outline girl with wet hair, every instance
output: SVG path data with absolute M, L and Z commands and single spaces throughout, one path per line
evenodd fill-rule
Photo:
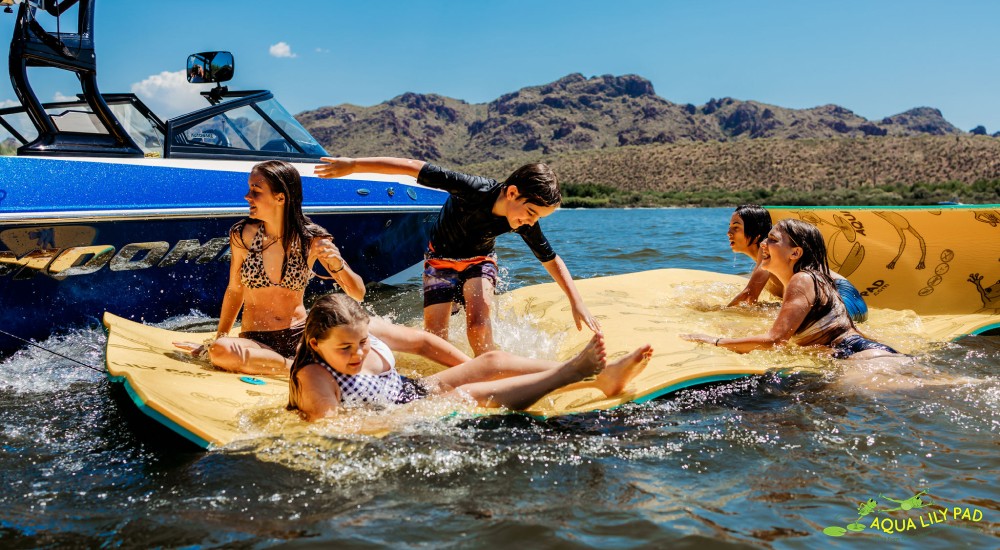
M 772 225 L 770 214 L 765 208 L 754 204 L 738 205 L 731 217 L 727 234 L 731 249 L 736 253 L 743 253 L 755 261 L 755 265 L 745 288 L 731 300 L 727 307 L 732 307 L 743 303 L 752 304 L 756 303 L 761 293 L 766 288 L 774 296 L 782 296 L 784 289 L 779 279 L 761 267 L 760 257 L 761 243 L 771 229 Z M 865 322 L 869 310 L 858 290 L 844 277 L 830 270 L 827 266 L 826 271 L 832 279 L 837 291 L 844 303 L 852 320 L 857 323 Z
M 778 279 L 783 289 L 783 301 L 776 320 L 770 330 L 764 334 L 735 338 L 717 337 L 704 334 L 686 334 L 680 336 L 687 340 L 711 344 L 740 353 L 771 347 L 790 341 L 802 346 L 823 346 L 831 348 L 833 357 L 862 359 L 899 354 L 889 346 L 865 338 L 857 329 L 839 295 L 827 262 L 826 247 L 822 235 L 815 226 L 797 219 L 785 219 L 776 224 L 760 244 L 760 267 Z
M 304 215 L 301 177 L 295 167 L 287 162 L 274 160 L 260 163 L 252 168 L 248 181 L 249 189 L 245 197 L 249 205 L 249 217 L 235 224 L 230 230 L 231 264 L 229 282 L 224 295 L 216 337 L 204 344 L 177 342 L 177 346 L 209 360 L 213 365 L 224 370 L 249 374 L 286 374 L 300 342 L 307 312 L 303 300 L 306 287 L 315 274 L 311 268 L 318 262 L 353 300 L 362 300 L 365 293 L 364 282 L 344 260 L 331 235 Z M 242 323 L 239 337 L 227 336 L 242 309 Z
M 607 396 L 617 395 L 644 368 L 652 354 L 652 348 L 646 345 L 611 363 L 607 362 L 603 336 L 597 333 L 577 356 L 564 362 L 525 358 L 500 351 L 490 351 L 430 376 L 414 379 L 402 375 L 396 370 L 394 352 L 414 353 L 445 364 L 454 364 L 456 349 L 440 337 L 420 330 L 393 324 L 379 318 L 371 318 L 358 303 L 342 295 L 328 295 L 317 301 L 309 312 L 301 345 L 291 368 L 288 409 L 298 411 L 306 419 L 312 421 L 334 413 L 342 408 L 404 404 L 430 395 L 456 393 L 472 398 L 479 406 L 524 409 L 551 391 L 577 383 L 598 388 Z M 594 381 L 581 381 L 596 374 Z

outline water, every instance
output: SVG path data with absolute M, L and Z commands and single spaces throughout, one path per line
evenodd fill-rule
M 985 383 L 890 392 L 854 391 L 819 377 L 760 377 L 688 391 L 648 404 L 542 422 L 518 416 L 425 421 L 382 439 L 263 440 L 209 453 L 178 451 L 156 436 L 116 399 L 105 376 L 40 351 L 24 351 L 4 361 L 0 389 L 0 543 L 4 547 L 133 547 L 306 545 L 468 547 L 491 546 L 628 548 L 662 546 L 700 546 L 809 548 L 838 540 L 821 533 L 825 527 L 844 527 L 858 518 L 857 503 L 883 495 L 900 500 L 927 489 L 927 498 L 949 510 L 946 522 L 921 527 L 927 509 L 871 514 L 860 521 L 867 527 L 874 517 L 896 519 L 902 533 L 876 530 L 844 534 L 843 541 L 918 547 L 996 547 L 1000 512 L 997 448 L 1000 338 L 977 337 L 933 348 L 919 360 L 942 373 L 983 378 Z M 749 270 L 749 260 L 729 253 L 724 236 L 729 213 L 726 209 L 560 211 L 543 222 L 547 235 L 578 278 L 663 267 L 681 267 L 740 273 Z M 550 281 L 546 273 L 515 236 L 502 238 L 498 252 L 514 286 Z M 92 365 L 102 365 L 103 334 L 98 330 L 82 329 L 44 344 Z M 416 281 L 401 288 L 372 290 L 379 310 L 411 323 L 420 315 Z M 953 507 L 982 511 L 979 521 L 952 518 Z M 533 341 L 524 327 L 504 325 L 513 341 Z M 211 320 L 198 313 L 171 321 L 173 327 Z

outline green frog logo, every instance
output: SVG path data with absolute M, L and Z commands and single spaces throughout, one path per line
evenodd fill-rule
M 877 505 L 877 501 L 873 498 L 869 498 L 867 501 L 859 503 L 857 510 L 858 514 L 858 518 L 846 526 L 846 528 L 838 526 L 830 526 L 823 529 L 823 533 L 829 536 L 837 537 L 842 536 L 848 532 L 861 532 L 866 528 L 864 524 L 860 523 L 861 519 L 876 511 Z

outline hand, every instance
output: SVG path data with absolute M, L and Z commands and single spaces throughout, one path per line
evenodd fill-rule
M 573 316 L 578 330 L 582 330 L 584 324 L 597 334 L 601 334 L 601 329 L 600 324 L 596 318 L 591 314 L 586 306 L 583 303 L 573 306 Z
M 338 271 L 344 267 L 345 262 L 339 249 L 330 238 L 326 238 L 319 241 L 314 252 L 318 260 L 331 272 Z
M 182 341 L 180 342 L 173 342 L 173 345 L 178 348 L 189 352 L 194 357 L 199 359 L 207 356 L 208 350 L 208 345 L 192 342 Z
M 327 164 L 320 164 L 315 166 L 314 173 L 317 176 L 325 179 L 345 176 L 354 173 L 355 165 L 355 159 L 343 157 L 339 158 L 327 157 L 322 157 L 322 161 Z
M 681 339 L 689 341 L 710 344 L 714 345 L 718 338 L 706 334 L 698 333 L 692 333 L 690 334 L 680 334 L 678 335 Z

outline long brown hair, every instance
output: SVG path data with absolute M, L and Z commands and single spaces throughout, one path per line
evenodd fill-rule
M 328 294 L 318 299 L 313 305 L 308 314 L 303 332 L 303 336 L 290 370 L 290 382 L 292 393 L 296 393 L 298 385 L 297 376 L 298 371 L 310 364 L 317 363 L 322 360 L 309 344 L 311 339 L 322 340 L 330 330 L 339 326 L 352 325 L 360 323 L 366 323 L 370 320 L 370 316 L 358 302 L 343 294 Z M 287 408 L 292 411 L 296 408 L 290 402 Z
M 251 175 L 257 174 L 267 181 L 270 191 L 275 194 L 285 194 L 284 209 L 284 218 L 282 230 L 282 247 L 285 252 L 281 272 L 281 279 L 285 276 L 288 254 L 293 246 L 298 246 L 303 259 L 307 259 L 309 244 L 314 237 L 332 237 L 326 230 L 304 215 L 302 207 L 303 195 L 301 177 L 297 169 L 289 162 L 278 160 L 270 160 L 256 164 L 251 171 Z M 243 220 L 232 227 L 231 234 L 240 238 L 232 240 L 247 248 L 242 239 L 242 230 L 247 220 Z
M 839 297 L 828 265 L 827 250 L 823 236 L 814 225 L 795 218 L 785 218 L 773 226 L 788 237 L 792 245 L 802 249 L 802 255 L 793 266 L 793 273 L 805 271 L 815 275 L 814 280 L 817 292 L 821 292 L 824 302 L 834 296 Z

